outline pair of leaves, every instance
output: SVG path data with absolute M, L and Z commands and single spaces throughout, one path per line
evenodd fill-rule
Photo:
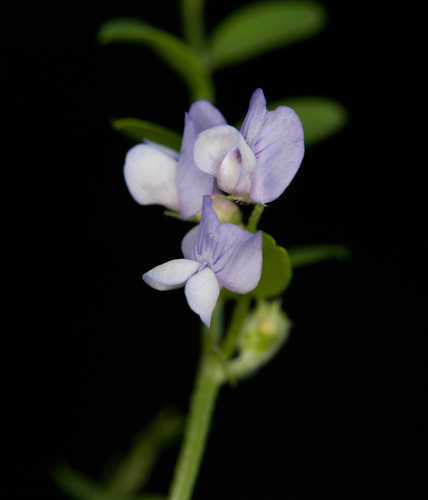
M 294 98 L 281 100 L 267 106 L 271 110 L 282 104 L 293 108 L 301 119 L 304 131 L 306 147 L 326 139 L 330 136 L 337 132 L 346 124 L 347 118 L 347 114 L 345 108 L 339 103 L 331 99 L 320 97 L 298 97 Z M 181 138 L 178 133 L 156 124 L 150 122 L 132 118 L 122 118 L 112 120 L 113 128 L 137 142 L 147 139 L 158 143 L 176 150 L 180 150 Z
M 100 43 L 136 43 L 150 47 L 185 80 L 191 91 L 194 100 L 201 98 L 209 99 L 214 94 L 208 71 L 231 65 L 253 57 L 266 51 L 310 37 L 317 33 L 324 27 L 326 16 L 323 7 L 314 1 L 266 1 L 242 7 L 225 18 L 214 30 L 205 45 L 202 30 L 203 0 L 182 0 L 182 9 L 184 25 L 189 44 L 177 37 L 137 19 L 129 18 L 120 18 L 109 21 L 102 25 L 98 35 Z
M 114 19 L 102 25 L 98 36 L 101 43 L 136 43 L 150 47 L 186 81 L 192 93 L 193 100 L 213 98 L 213 90 L 208 65 L 215 69 L 229 65 L 255 56 L 265 51 L 309 37 L 317 33 L 324 27 L 326 16 L 322 7 L 314 1 L 266 1 L 242 7 L 225 18 L 214 30 L 205 49 L 201 51 L 202 35 L 200 31 L 202 23 L 203 0 L 182 0 L 182 10 L 185 29 L 190 45 L 177 37 L 137 19 L 127 18 Z M 283 103 L 294 108 L 302 120 L 305 132 L 305 141 L 307 146 L 326 138 L 340 129 L 346 123 L 346 113 L 343 107 L 333 100 L 315 97 L 304 97 L 276 102 L 271 108 Z M 177 150 L 181 141 L 177 133 L 155 124 L 132 118 L 124 118 L 113 121 L 113 127 L 135 140 L 140 141 L 146 138 Z

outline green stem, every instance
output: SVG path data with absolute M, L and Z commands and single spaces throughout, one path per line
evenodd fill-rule
M 240 295 L 236 302 L 229 328 L 223 341 L 222 350 L 225 358 L 228 359 L 233 355 L 238 339 L 244 325 L 251 299 L 251 294 Z
M 197 85 L 190 86 L 190 90 L 192 102 L 199 100 L 206 100 L 212 103 L 216 102 L 215 101 L 215 92 L 211 74 L 207 68 L 203 74 L 201 74 Z
M 191 90 L 192 101 L 201 100 L 207 100 L 214 103 L 215 99 L 215 88 L 210 67 L 209 53 L 205 42 L 204 23 L 204 0 L 180 0 L 181 12 L 184 34 L 187 42 L 192 48 L 202 67 L 202 71 L 196 77 L 198 80 Z
M 247 227 L 248 231 L 253 232 L 255 232 L 259 221 L 264 210 L 264 205 L 262 204 L 256 204 L 249 218 L 248 224 Z
M 181 10 L 184 34 L 187 41 L 198 53 L 203 54 L 205 50 L 204 31 L 204 21 L 203 17 L 204 5 L 204 0 L 181 0 Z
M 170 500 L 190 500 L 200 467 L 217 396 L 224 379 L 224 373 L 216 352 L 215 346 L 221 336 L 223 305 L 220 301 L 214 312 L 210 329 L 204 328 L 204 341 L 200 364 L 191 401 L 190 408 L 184 439 L 175 470 L 168 498 Z M 224 359 L 229 360 L 234 353 L 239 336 L 242 331 L 251 301 L 251 294 L 242 295 L 237 299 L 230 325 L 221 347 Z M 248 229 L 254 231 L 264 209 L 263 205 L 258 204 L 254 208 L 248 224 Z
M 195 384 L 195 388 L 191 399 L 190 410 L 186 427 L 184 439 L 175 470 L 168 500 L 190 500 L 201 463 L 206 443 L 212 415 L 214 410 L 215 403 L 222 381 L 222 371 L 217 357 L 213 348 L 213 344 L 219 336 L 219 331 L 221 327 L 222 304 L 218 304 L 212 320 L 212 325 L 210 329 L 204 328 L 204 340 L 200 364 Z

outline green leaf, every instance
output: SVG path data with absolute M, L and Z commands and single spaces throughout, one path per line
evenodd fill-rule
M 54 479 L 59 487 L 69 496 L 77 500 L 165 500 L 164 496 L 156 495 L 134 495 L 118 494 L 117 492 L 108 490 L 103 486 L 89 479 L 84 475 L 74 470 L 70 466 L 62 465 L 56 467 L 53 473 Z
M 134 140 L 140 142 L 144 139 L 149 140 L 168 147 L 176 151 L 180 151 L 181 141 L 181 136 L 177 133 L 166 128 L 160 125 L 134 118 L 120 118 L 118 119 L 113 119 L 111 123 L 114 129 Z
M 345 126 L 348 118 L 346 109 L 338 102 L 329 98 L 319 97 L 298 97 L 281 100 L 268 105 L 268 109 L 274 109 L 280 105 L 285 105 L 294 109 L 300 118 L 303 126 L 306 145 L 311 145 L 327 138 L 338 131 Z
M 280 295 L 287 287 L 291 279 L 292 271 L 290 259 L 286 250 L 282 247 L 277 245 L 274 239 L 268 234 L 263 232 L 263 265 L 261 278 L 258 285 L 252 293 L 257 298 L 268 298 Z
M 167 412 L 162 412 L 140 433 L 134 438 L 132 446 L 116 466 L 114 470 L 108 472 L 108 489 L 123 494 L 129 494 L 134 493 L 144 488 L 149 480 L 154 467 L 160 456 L 163 451 L 180 437 L 183 431 L 183 418 L 175 414 Z
M 318 245 L 306 245 L 291 247 L 288 252 L 293 268 L 301 267 L 321 262 L 332 259 L 344 260 L 350 256 L 350 252 L 349 249 L 342 245 L 332 244 L 322 244 Z
M 213 31 L 210 44 L 211 54 L 211 65 L 216 68 L 227 66 L 247 59 L 269 50 L 310 37 L 319 32 L 324 27 L 326 20 L 325 10 L 315 1 L 301 1 L 269 1 L 252 4 L 241 8 L 234 12 L 221 22 Z
M 98 34 L 99 41 L 104 44 L 117 42 L 142 44 L 151 48 L 185 80 L 192 92 L 193 99 L 206 99 L 211 100 L 213 95 L 213 88 L 205 66 L 191 47 L 178 38 L 160 29 L 151 26 L 137 19 L 129 18 L 119 18 L 108 21 L 102 25 Z

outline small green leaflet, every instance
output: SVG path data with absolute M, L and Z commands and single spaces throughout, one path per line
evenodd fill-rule
M 119 493 L 116 491 L 107 489 L 105 486 L 89 479 L 84 475 L 74 470 L 70 466 L 62 465 L 56 467 L 53 472 L 54 479 L 59 487 L 71 498 L 78 500 L 165 500 L 165 497 L 158 495 L 130 495 Z
M 293 268 L 301 267 L 333 259 L 343 260 L 350 257 L 350 252 L 348 248 L 342 245 L 336 244 L 318 244 L 314 245 L 302 245 L 289 248 L 289 255 Z
M 326 20 L 325 11 L 321 5 L 313 1 L 299 0 L 301 1 L 268 1 L 256 3 L 238 9 L 223 20 L 213 31 L 210 42 L 211 63 L 214 68 L 222 67 L 235 64 L 269 50 L 308 38 L 316 34 L 324 27 Z
M 134 118 L 120 118 L 118 119 L 113 119 L 111 123 L 114 129 L 134 140 L 140 142 L 146 139 L 170 148 L 176 151 L 179 151 L 181 146 L 181 136 L 177 133 L 157 124 Z
M 282 294 L 289 284 L 292 274 L 292 269 L 290 259 L 286 250 L 282 247 L 277 245 L 273 237 L 263 231 L 263 261 L 262 274 L 259 283 L 252 293 L 257 298 L 270 298 Z
M 308 146 L 326 139 L 344 127 L 348 118 L 347 112 L 343 105 L 336 101 L 328 98 L 312 96 L 314 97 L 299 97 L 280 100 L 268 105 L 268 109 L 272 110 L 281 105 L 289 106 L 295 110 L 302 122 L 304 132 L 305 144 Z

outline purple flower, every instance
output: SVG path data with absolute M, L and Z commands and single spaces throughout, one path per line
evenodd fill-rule
M 152 287 L 158 290 L 168 290 L 185 286 L 185 295 L 190 308 L 199 315 L 202 321 L 209 327 L 212 313 L 218 298 L 222 286 L 234 292 L 244 294 L 249 292 L 256 287 L 261 275 L 262 261 L 262 232 L 253 234 L 231 223 L 220 223 L 212 206 L 211 196 L 204 196 L 201 223 L 190 230 L 183 239 L 182 244 L 183 259 L 177 259 L 169 261 L 154 268 L 143 275 L 143 280 Z
M 206 129 L 226 124 L 224 117 L 214 106 L 207 101 L 200 100 L 192 104 L 189 110 L 185 115 L 185 125 L 181 150 L 180 154 L 170 149 L 148 141 L 133 147 L 126 156 L 124 170 L 125 181 L 134 200 L 143 205 L 158 204 L 173 210 L 179 211 L 184 219 L 188 219 L 201 211 L 203 195 L 215 193 L 215 177 L 205 173 L 196 167 L 193 157 L 193 150 L 198 134 Z
M 219 188 L 228 193 L 246 197 L 258 203 L 267 203 L 279 197 L 290 183 L 300 166 L 304 153 L 304 141 L 302 125 L 296 113 L 290 107 L 280 106 L 273 111 L 267 111 L 265 98 L 262 89 L 257 89 L 251 98 L 249 108 L 240 131 L 226 124 L 216 126 L 201 132 L 194 145 L 194 162 L 202 172 L 216 177 Z
M 177 188 L 179 203 L 179 211 L 184 219 L 188 219 L 201 211 L 203 196 L 213 194 L 215 190 L 215 177 L 199 169 L 196 165 L 194 159 L 194 149 L 195 143 L 200 133 L 213 127 L 222 126 L 226 126 L 226 121 L 221 113 L 211 104 L 208 101 L 200 100 L 192 104 L 188 112 L 185 116 L 185 124 L 180 155 L 178 163 L 177 180 Z

